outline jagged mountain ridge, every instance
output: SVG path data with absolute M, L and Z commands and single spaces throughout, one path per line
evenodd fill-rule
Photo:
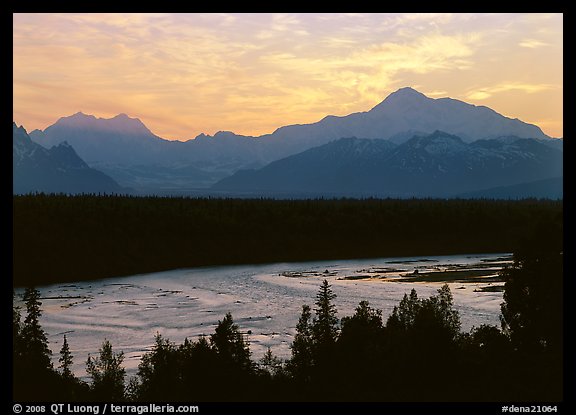
M 43 131 L 36 130 L 30 134 L 33 140 L 45 146 L 52 146 L 66 140 L 88 164 L 108 173 L 123 185 L 151 189 L 162 187 L 207 187 L 241 169 L 258 169 L 269 163 L 343 137 L 359 137 L 388 140 L 399 145 L 416 134 L 425 136 L 439 129 L 458 136 L 465 142 L 502 136 L 549 139 L 537 126 L 505 117 L 486 107 L 479 107 L 449 98 L 432 99 L 411 88 L 402 88 L 368 111 L 340 117 L 328 116 L 315 123 L 280 127 L 271 134 L 255 137 L 238 135 L 231 132 L 219 132 L 212 136 L 202 134 L 186 142 L 165 140 L 155 135 L 139 120 L 122 114 L 110 119 L 99 118 L 81 113 L 62 118 Z
M 456 135 L 468 142 L 483 138 L 495 138 L 508 135 L 526 138 L 549 138 L 539 127 L 506 117 L 487 107 L 474 105 L 450 98 L 433 99 L 411 88 L 407 87 L 399 89 L 369 111 L 356 113 L 341 117 L 329 116 L 316 123 L 281 127 L 271 135 L 280 138 L 296 137 L 296 141 L 302 141 L 319 145 L 339 138 L 352 136 L 376 139 L 389 139 L 400 136 L 407 131 L 416 131 L 423 135 L 430 134 L 437 130 Z M 406 140 L 412 136 L 404 136 Z
M 173 141 L 164 139 L 154 134 L 137 118 L 132 118 L 122 114 L 112 118 L 98 118 L 80 112 L 68 117 L 63 117 L 43 131 L 35 130 L 29 135 L 33 140 L 44 145 L 55 145 L 66 140 L 77 150 L 78 154 L 90 164 L 97 163 L 141 165 L 145 164 L 162 165 L 182 165 L 187 163 L 198 162 L 209 166 L 211 160 L 218 156 L 220 165 L 249 162 L 258 159 L 262 149 L 256 149 L 254 137 L 241 136 L 230 132 L 221 131 L 212 136 L 201 134 L 194 139 L 186 141 Z
M 63 117 L 43 131 L 35 130 L 30 133 L 30 137 L 36 142 L 47 147 L 53 146 L 65 141 L 74 147 L 80 157 L 90 164 L 103 161 L 114 163 L 120 162 L 125 163 L 153 162 L 162 150 L 163 139 L 154 135 L 139 119 L 127 117 L 124 113 L 109 119 L 98 118 L 80 112 L 68 117 Z
M 32 141 L 24 128 L 13 123 L 13 193 L 20 194 L 32 192 L 63 193 L 86 193 L 101 192 L 110 193 L 127 191 L 111 178 L 99 171 L 91 168 L 81 159 L 66 141 L 47 149 Z
M 222 191 L 264 193 L 294 193 L 301 192 L 319 195 L 325 194 L 355 196 L 414 197 L 451 197 L 459 194 L 497 187 L 510 186 L 528 182 L 562 176 L 562 151 L 540 140 L 519 138 L 487 139 L 466 143 L 460 137 L 439 131 L 426 136 L 416 136 L 399 145 L 384 140 L 349 138 L 341 139 L 274 162 L 259 170 L 241 171 L 215 184 L 213 189 Z
M 74 147 L 79 155 L 91 166 L 105 172 L 123 185 L 154 193 L 157 189 L 207 187 L 218 180 L 231 174 L 240 168 L 254 168 L 264 166 L 271 157 L 262 157 L 262 146 L 258 146 L 254 140 L 225 132 L 219 132 L 214 137 L 201 135 L 195 139 L 184 142 L 166 140 L 154 134 L 138 119 L 122 115 L 110 119 L 98 118 L 80 112 L 69 117 L 64 117 L 43 131 L 35 130 L 29 134 L 34 141 L 45 146 L 53 146 L 65 140 Z

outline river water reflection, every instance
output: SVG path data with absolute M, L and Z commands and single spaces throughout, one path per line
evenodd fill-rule
M 340 317 L 352 315 L 359 302 L 367 299 L 371 306 L 382 310 L 384 321 L 405 294 L 415 287 L 420 298 L 432 296 L 444 282 L 448 282 L 461 318 L 463 331 L 482 324 L 499 325 L 500 305 L 502 301 L 502 284 L 497 277 L 498 271 L 512 260 L 511 254 L 476 254 L 447 256 L 345 260 L 197 268 L 83 282 L 60 284 L 40 287 L 43 314 L 41 324 L 47 333 L 56 367 L 64 333 L 74 356 L 74 373 L 85 378 L 85 362 L 89 353 L 96 354 L 104 339 L 110 340 L 115 351 L 124 351 L 127 373 L 134 374 L 142 354 L 151 349 L 156 332 L 178 344 L 187 337 L 194 341 L 200 334 L 211 335 L 218 321 L 229 311 L 249 341 L 253 360 L 261 359 L 268 347 L 282 359 L 290 356 L 290 346 L 303 303 L 313 306 L 315 295 L 323 279 L 328 279 L 337 297 L 334 301 Z M 18 303 L 23 290 L 16 290 Z

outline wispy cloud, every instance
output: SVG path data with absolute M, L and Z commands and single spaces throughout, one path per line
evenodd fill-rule
M 46 119 L 54 119 L 81 110 L 100 116 L 111 116 L 121 112 L 142 118 L 157 133 L 168 138 L 186 139 L 199 133 L 228 129 L 240 133 L 257 135 L 272 131 L 281 125 L 316 121 L 328 114 L 340 115 L 365 110 L 378 103 L 397 87 L 415 84 L 432 96 L 461 96 L 471 100 L 504 99 L 510 92 L 534 95 L 547 92 L 561 93 L 561 72 L 550 73 L 551 68 L 561 67 L 561 26 L 558 15 L 406 14 L 211 14 L 47 14 L 15 14 L 13 35 L 14 57 L 14 118 L 29 128 L 46 128 Z M 508 82 L 514 73 L 521 75 L 515 82 Z
M 466 95 L 467 99 L 475 101 L 476 100 L 483 100 L 491 97 L 496 94 L 506 93 L 512 91 L 521 92 L 531 94 L 558 88 L 558 85 L 548 84 L 531 84 L 512 82 L 506 82 L 508 83 L 503 83 L 470 91 Z
M 421 92 L 422 92 L 427 96 L 432 98 L 436 98 L 447 97 L 449 96 L 448 92 L 443 90 L 437 90 L 429 91 L 422 89 L 421 88 Z M 420 87 L 416 86 L 414 87 L 418 88 Z
M 267 24 L 263 25 L 261 29 L 256 34 L 256 38 L 262 40 L 277 39 L 284 40 L 286 36 L 305 36 L 309 35 L 309 32 L 302 20 L 293 14 L 272 14 Z
M 533 39 L 523 39 L 519 44 L 519 46 L 526 48 L 537 48 L 550 45 L 547 43 L 539 40 Z

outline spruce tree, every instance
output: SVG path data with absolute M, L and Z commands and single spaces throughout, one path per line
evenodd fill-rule
M 310 374 L 310 370 L 313 364 L 312 355 L 312 338 L 311 315 L 311 310 L 309 305 L 302 305 L 302 312 L 296 327 L 296 333 L 291 346 L 292 356 L 288 364 L 288 368 L 294 377 L 300 380 L 306 380 Z
M 74 377 L 73 373 L 72 373 L 71 369 L 73 362 L 73 356 L 70 351 L 66 336 L 64 335 L 63 343 L 62 347 L 60 351 L 60 356 L 59 360 L 62 377 L 66 379 L 70 379 Z
M 23 297 L 27 314 L 22 324 L 19 320 L 18 310 L 13 310 L 13 331 L 16 335 L 14 349 L 13 384 L 13 396 L 15 400 L 24 401 L 45 401 L 54 397 L 58 387 L 57 381 L 58 377 L 53 368 L 50 351 L 46 334 L 40 325 L 41 309 L 40 295 L 37 289 L 31 288 L 26 288 Z
M 23 297 L 26 305 L 27 315 L 21 330 L 21 351 L 23 360 L 27 366 L 32 370 L 51 370 L 53 366 L 51 360 L 51 352 L 48 346 L 48 342 L 46 334 L 40 325 L 39 320 L 42 314 L 41 309 L 40 295 L 39 291 L 34 288 L 26 288 Z
M 12 324 L 13 334 L 12 338 L 13 342 L 13 362 L 16 364 L 20 357 L 21 337 L 21 333 L 22 327 L 20 309 L 13 304 L 13 320 Z M 13 298 L 15 295 L 13 292 Z
M 316 306 L 315 310 L 316 316 L 313 321 L 312 328 L 312 335 L 316 349 L 322 350 L 330 347 L 335 344 L 338 334 L 338 318 L 336 317 L 337 311 L 335 306 L 332 302 L 337 296 L 333 293 L 327 280 L 324 280 L 316 297 Z

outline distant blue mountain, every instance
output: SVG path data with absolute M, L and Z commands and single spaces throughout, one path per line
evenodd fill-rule
M 460 137 L 439 131 L 425 136 L 416 136 L 398 145 L 385 140 L 344 138 L 271 163 L 263 168 L 256 170 L 244 170 L 213 185 L 213 190 L 259 194 L 294 194 L 395 197 L 454 197 L 462 194 L 500 187 L 513 186 L 544 179 L 562 177 L 563 153 L 560 146 L 545 139 L 509 137 L 478 140 L 467 144 Z M 507 197 L 504 190 L 499 197 Z
M 112 179 L 100 171 L 91 168 L 80 158 L 69 144 L 64 142 L 47 149 L 32 141 L 23 127 L 19 127 L 13 122 L 13 193 L 20 194 L 32 192 L 65 193 L 69 194 L 103 192 L 110 193 L 127 191 Z
M 64 141 L 68 142 L 91 167 L 104 171 L 124 186 L 130 186 L 145 192 L 166 191 L 208 187 L 240 170 L 261 168 L 270 163 L 344 137 L 360 137 L 401 144 L 415 136 L 427 136 L 438 130 L 459 137 L 463 143 L 506 136 L 541 139 L 550 139 L 536 126 L 503 116 L 487 107 L 473 105 L 450 98 L 432 99 L 411 88 L 401 88 L 368 111 L 342 116 L 327 116 L 316 123 L 284 126 L 271 133 L 257 137 L 244 136 L 222 131 L 212 136 L 202 134 L 185 142 L 165 140 L 151 132 L 140 120 L 121 114 L 108 120 L 81 113 L 59 119 L 56 123 L 43 131 L 35 130 L 29 134 L 34 141 L 48 148 Z
M 43 131 L 35 130 L 30 133 L 32 140 L 46 147 L 57 145 L 64 141 L 68 142 L 89 165 L 108 174 L 124 186 L 132 187 L 141 191 L 153 193 L 158 190 L 181 189 L 196 187 L 207 187 L 218 180 L 231 174 L 242 167 L 262 167 L 270 159 L 260 157 L 255 140 L 225 132 L 219 132 L 213 137 L 202 135 L 186 142 L 166 140 L 153 134 L 139 119 L 122 114 L 109 119 L 99 118 L 79 112 L 68 117 L 63 117 Z
M 508 118 L 485 106 L 477 106 L 449 98 L 432 99 L 409 87 L 398 89 L 369 111 L 356 113 L 341 117 L 328 116 L 316 123 L 281 127 L 269 137 L 281 142 L 299 153 L 307 147 L 317 146 L 344 137 L 359 137 L 377 139 L 389 139 L 396 143 L 400 143 L 412 137 L 416 133 L 420 135 L 426 135 L 438 130 L 459 136 L 465 143 L 484 138 L 496 138 L 502 136 L 513 136 L 527 138 L 549 138 L 539 127 L 514 119 Z

